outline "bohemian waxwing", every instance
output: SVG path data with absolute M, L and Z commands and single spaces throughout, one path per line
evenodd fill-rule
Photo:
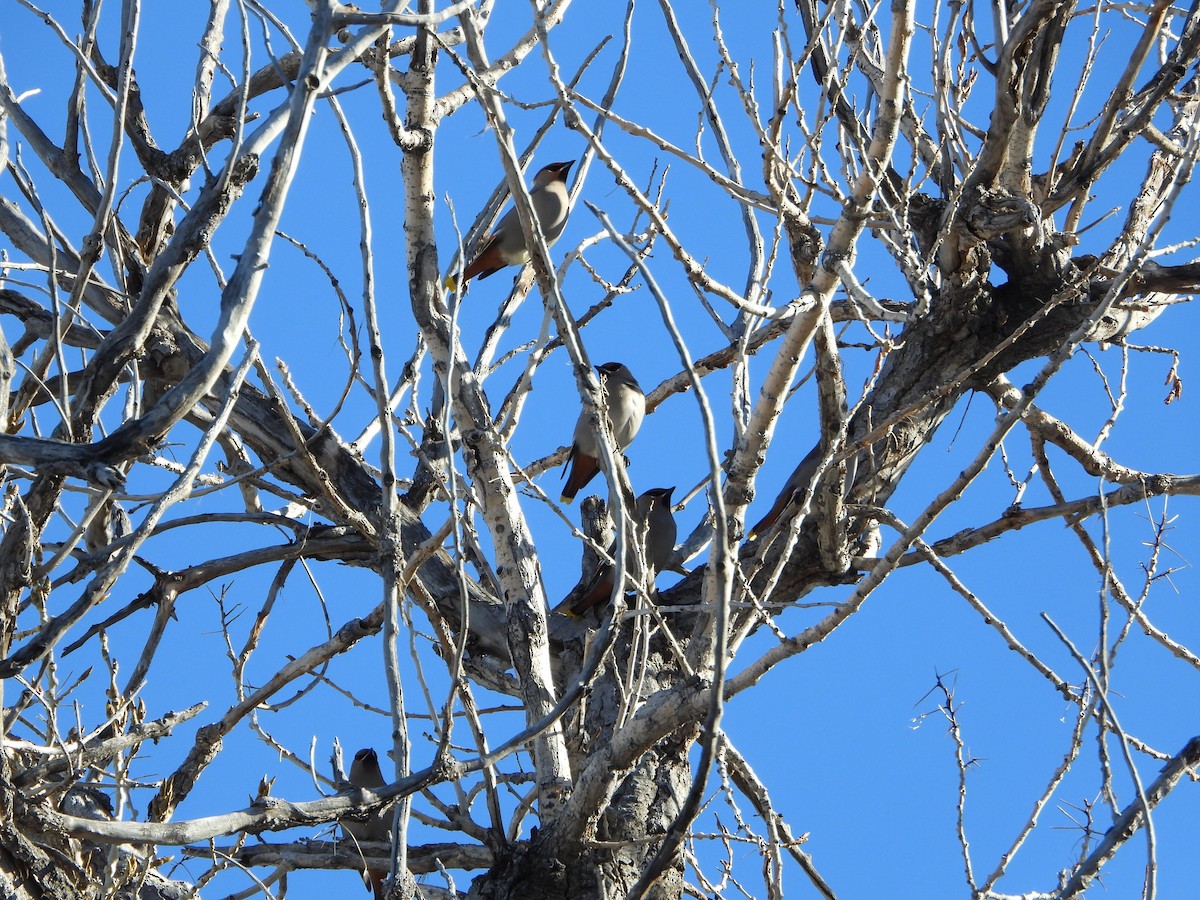
M 809 486 L 821 457 L 819 443 L 800 463 L 790 476 L 766 516 L 751 528 L 746 536 L 750 540 L 759 537 L 774 524 L 795 497 L 802 496 Z
M 626 366 L 617 362 L 608 362 L 597 367 L 604 392 L 604 409 L 602 415 L 606 414 L 611 436 L 619 453 L 629 446 L 640 427 L 645 413 L 645 397 L 639 385 Z M 578 492 L 599 472 L 599 450 L 598 437 L 588 425 L 586 414 L 581 414 L 575 427 L 572 447 L 567 462 L 571 470 L 559 501 L 570 505 Z
M 357 788 L 377 789 L 388 784 L 382 773 L 376 752 L 372 747 L 357 750 L 348 775 L 349 782 Z M 391 841 L 391 812 L 385 811 L 376 813 L 364 821 L 342 820 L 342 828 L 358 842 L 375 841 Z M 385 893 L 384 883 L 388 874 L 387 870 L 367 869 L 367 875 L 376 900 L 383 900 Z
M 529 261 L 530 254 L 516 209 L 513 208 L 502 218 L 492 232 L 483 239 L 462 275 L 463 287 L 473 277 L 485 278 L 507 266 L 522 265 Z M 535 175 L 530 193 L 530 199 L 547 246 L 553 245 L 565 227 L 569 212 L 569 198 L 565 180 L 574 161 L 550 163 Z M 459 286 L 455 275 L 447 275 L 444 286 L 452 292 Z
M 648 569 L 647 577 L 651 585 L 658 573 L 666 568 L 675 547 L 677 528 L 671 508 L 671 497 L 675 487 L 650 489 L 638 497 L 635 506 L 634 533 L 627 549 L 626 562 L 627 570 L 632 567 L 637 544 L 644 540 L 644 559 Z M 601 603 L 605 602 L 612 596 L 614 584 L 614 565 L 606 563 L 600 567 L 586 593 L 568 607 L 561 607 L 558 611 L 572 618 Z M 610 556 L 616 547 L 609 547 Z

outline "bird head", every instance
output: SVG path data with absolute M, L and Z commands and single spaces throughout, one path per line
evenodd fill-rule
M 597 366 L 596 369 L 602 378 L 611 377 L 616 375 L 622 371 L 628 372 L 628 370 L 621 362 L 607 362 Z
M 671 510 L 671 497 L 675 488 L 673 486 L 668 488 L 652 488 L 642 493 L 637 499 L 636 505 L 638 513 L 644 518 L 657 504 L 669 511 Z
M 619 362 L 614 361 L 605 363 L 596 367 L 602 385 L 610 381 L 609 390 L 614 386 L 622 385 L 632 388 L 640 393 L 640 386 L 627 366 Z
M 387 781 L 380 768 L 376 751 L 371 748 L 364 748 L 356 752 L 348 776 L 349 782 L 358 787 L 376 788 L 385 785 Z
M 565 181 L 571 168 L 575 160 L 552 163 L 544 167 L 536 173 L 533 183 L 534 188 L 541 187 L 557 181 Z

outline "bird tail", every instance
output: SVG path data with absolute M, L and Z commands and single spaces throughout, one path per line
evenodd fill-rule
M 456 292 L 458 287 L 457 278 L 452 274 L 448 274 L 443 281 L 443 285 L 446 290 L 451 293 Z
M 560 614 L 571 619 L 575 619 L 580 616 L 572 608 L 574 604 L 569 602 L 577 590 L 574 589 L 556 606 L 551 609 L 552 614 Z
M 770 515 L 750 528 L 746 537 L 748 541 L 754 541 L 773 524 L 773 520 Z
M 571 594 L 561 605 L 561 611 L 573 618 L 578 618 L 590 609 L 608 601 L 613 594 L 614 584 L 612 568 L 604 565 L 597 573 L 582 595 L 578 597 L 568 604 Z
M 770 511 L 758 523 L 751 527 L 747 535 L 747 540 L 753 541 L 774 525 L 794 495 L 785 493 L 780 496 Z
M 599 471 L 599 466 L 597 460 L 589 455 L 578 451 L 578 447 L 572 447 L 572 455 L 568 457 L 569 472 L 566 483 L 560 497 L 560 502 L 569 506 L 580 490 L 587 485 Z
M 372 891 L 376 900 L 384 900 L 386 893 L 385 880 L 388 873 L 377 870 L 369 870 L 370 885 L 368 889 Z

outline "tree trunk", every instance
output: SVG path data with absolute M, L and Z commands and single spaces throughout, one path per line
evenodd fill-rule
M 519 851 L 502 859 L 491 871 L 475 880 L 469 896 L 497 900 L 505 898 L 596 900 L 625 896 L 660 847 L 664 836 L 673 826 L 691 782 L 688 753 L 699 734 L 698 726 L 684 726 L 644 754 L 630 771 L 625 772 L 606 808 L 595 811 L 581 846 L 570 846 L 558 840 L 553 826 L 539 829 Z M 590 754 L 610 739 L 634 689 L 642 696 L 673 687 L 680 679 L 667 641 L 659 632 L 650 637 L 648 648 L 643 648 L 645 621 L 636 616 L 623 622 L 614 646 L 593 679 L 585 700 L 576 708 L 583 716 L 569 715 L 566 729 L 573 773 L 577 779 Z M 558 659 L 557 678 L 561 685 L 579 673 L 596 614 L 585 613 L 574 638 L 565 641 Z M 654 900 L 679 900 L 683 891 L 683 861 L 678 857 L 645 896 Z M 599 614 L 606 617 L 612 611 L 601 606 Z M 628 684 L 631 670 L 637 683 Z

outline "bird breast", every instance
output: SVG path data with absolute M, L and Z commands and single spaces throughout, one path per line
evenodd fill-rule
M 619 449 L 624 449 L 630 444 L 640 427 L 645 413 L 645 404 L 640 392 L 626 385 L 619 385 L 612 389 L 609 416 L 614 440 Z

